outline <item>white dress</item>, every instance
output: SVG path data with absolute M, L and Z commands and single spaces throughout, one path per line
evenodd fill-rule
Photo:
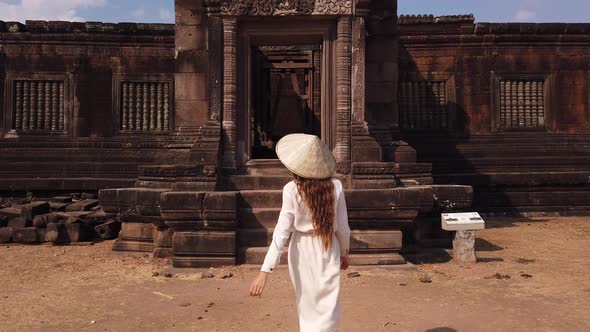
M 325 251 L 321 239 L 312 235 L 313 227 L 309 210 L 306 204 L 298 194 L 296 185 L 293 181 L 288 183 L 283 189 L 283 200 L 280 215 L 273 234 L 273 239 L 262 266 L 261 270 L 270 274 L 279 262 L 283 250 L 289 237 L 293 233 L 289 244 L 288 261 L 291 280 L 295 289 L 299 318 L 300 332 L 311 332 L 338 331 L 340 318 L 340 304 L 339 300 L 340 284 L 340 257 L 348 254 L 350 243 L 350 231 L 343 188 L 339 180 L 334 179 L 335 199 L 335 217 L 334 232 L 331 250 Z

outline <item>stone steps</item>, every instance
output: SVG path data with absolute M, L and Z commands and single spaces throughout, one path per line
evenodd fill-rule
M 240 206 L 247 208 L 280 208 L 282 203 L 282 188 L 279 190 L 244 190 L 240 191 Z
M 389 265 L 397 265 L 406 263 L 405 259 L 397 251 L 387 250 L 379 252 L 365 253 L 353 253 L 349 255 L 349 259 L 350 265 L 355 266 Z M 243 264 L 256 265 L 260 266 L 264 261 L 268 247 L 250 247 L 248 248 L 241 248 L 239 255 L 239 261 Z M 288 250 L 286 247 L 281 256 L 280 263 L 282 265 L 287 264 L 288 260 Z
M 238 215 L 238 227 L 246 229 L 266 229 L 273 228 L 277 223 L 280 212 L 280 207 L 278 208 L 240 208 Z
M 287 183 L 292 180 L 292 176 L 264 176 L 244 175 L 228 176 L 226 186 L 227 190 L 237 191 L 252 190 L 282 190 Z

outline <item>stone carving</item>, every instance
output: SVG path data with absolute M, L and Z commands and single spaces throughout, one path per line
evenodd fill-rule
M 442 80 L 425 80 L 423 81 L 408 81 L 400 83 L 400 103 L 400 126 L 404 129 L 444 129 L 449 127 L 449 111 L 447 104 L 446 81 Z
M 544 79 L 503 79 L 499 81 L 500 103 L 500 125 L 502 129 L 521 128 L 535 128 L 542 127 L 545 121 L 544 117 Z
M 315 0 L 315 7 L 314 14 L 329 15 L 340 15 L 351 14 L 352 10 L 352 2 L 349 0 Z
M 221 18 L 217 17 L 211 17 L 209 23 L 209 41 L 210 45 L 209 54 L 209 84 L 210 88 L 209 115 L 209 120 L 217 122 L 220 121 L 220 117 L 222 110 L 222 91 L 221 82 L 222 78 L 221 74 L 222 60 L 222 49 L 223 45 L 222 41 L 223 37 L 223 27 Z
M 170 111 L 169 102 L 169 82 L 148 82 L 122 81 L 121 86 L 122 91 L 119 103 L 121 109 L 119 130 L 124 131 L 164 131 L 169 130 L 169 115 Z
M 351 118 L 351 39 L 351 19 L 348 17 L 339 18 L 337 29 L 336 69 L 337 73 L 337 80 L 336 85 L 337 95 L 336 128 L 337 137 L 336 141 L 335 154 L 337 162 L 337 171 L 343 174 L 347 174 L 350 172 L 351 152 L 351 134 L 350 130 Z
M 14 96 L 15 100 L 13 113 L 14 123 L 14 129 L 18 131 L 63 131 L 64 127 L 64 81 L 42 80 L 18 80 L 14 82 Z
M 234 19 L 223 19 L 224 45 L 224 68 L 223 107 L 223 141 L 225 149 L 225 153 L 223 157 L 223 166 L 227 168 L 234 169 L 236 165 L 237 132 L 236 131 L 237 107 L 237 66 L 236 49 L 237 21 Z
M 472 13 L 465 15 L 449 15 L 445 16 L 423 15 L 400 15 L 398 19 L 398 24 L 423 24 L 446 23 L 474 23 L 475 19 Z
M 352 14 L 352 0 L 257 0 L 227 0 L 222 2 L 221 9 L 222 15 L 241 16 L 249 15 L 250 16 L 273 16 L 296 15 L 343 15 Z

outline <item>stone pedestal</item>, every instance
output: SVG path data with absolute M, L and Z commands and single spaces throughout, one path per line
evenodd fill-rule
M 455 236 L 453 240 L 453 258 L 457 263 L 464 264 L 472 264 L 476 263 L 475 248 L 475 230 L 460 230 L 455 232 Z

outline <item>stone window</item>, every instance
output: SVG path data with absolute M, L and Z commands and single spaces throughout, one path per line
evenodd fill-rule
M 6 108 L 8 110 L 6 122 L 8 132 L 15 134 L 65 134 L 68 130 L 68 102 L 70 94 L 68 90 L 69 80 L 66 75 L 37 74 L 29 75 L 22 75 L 8 75 L 6 84 L 7 93 Z
M 115 91 L 116 127 L 120 133 L 158 133 L 170 131 L 171 129 L 173 101 L 173 85 L 171 77 L 115 77 L 115 83 L 116 91 Z
M 544 128 L 545 124 L 545 94 L 544 89 L 545 83 L 545 79 L 499 79 L 499 129 L 525 129 Z
M 425 78 L 420 77 L 416 74 L 405 74 L 400 83 L 399 99 L 400 113 L 400 125 L 403 130 L 421 130 L 444 131 L 452 127 L 453 120 L 451 103 L 452 99 L 454 87 L 452 77 L 449 75 L 431 73 Z

